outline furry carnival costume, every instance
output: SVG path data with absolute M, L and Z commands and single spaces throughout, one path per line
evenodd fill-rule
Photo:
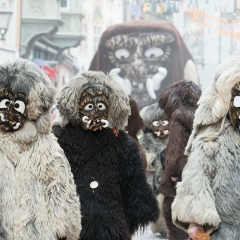
M 81 225 L 79 209 L 80 205 L 69 164 L 62 149 L 60 148 L 54 135 L 51 133 L 50 110 L 54 102 L 55 91 L 51 82 L 38 66 L 27 60 L 19 59 L 12 64 L 7 63 L 0 66 L 0 204 L 0 239 L 11 240 L 53 240 L 60 239 L 77 240 L 80 232 Z
M 102 71 L 106 74 L 110 72 L 112 74 L 118 76 L 117 80 L 128 95 L 131 95 L 136 101 L 140 109 L 143 107 L 155 102 L 160 93 L 169 85 L 179 80 L 184 79 L 198 83 L 197 71 L 191 55 L 186 46 L 181 36 L 177 30 L 171 23 L 155 21 L 136 21 L 132 22 L 127 22 L 111 26 L 104 32 L 101 38 L 98 49 L 93 59 L 89 70 Z
M 194 116 L 194 113 L 197 107 L 197 102 L 200 96 L 201 92 L 200 88 L 192 82 L 182 80 L 171 85 L 160 95 L 159 102 L 159 107 L 163 109 L 169 121 L 169 133 L 168 140 L 165 152 L 165 167 L 160 184 L 160 192 L 164 195 L 163 206 L 163 212 L 169 231 L 169 240 L 186 239 L 187 235 L 183 231 L 179 229 L 172 223 L 171 210 L 171 205 L 176 194 L 176 182 L 181 180 L 181 173 L 187 161 L 187 157 L 183 154 L 189 137 L 191 133 Z
M 142 161 L 143 161 L 144 168 L 145 170 L 147 166 L 147 162 L 145 153 L 142 147 L 139 142 L 137 135 L 142 128 L 143 130 L 145 126 L 143 120 L 140 115 L 136 101 L 130 96 L 129 97 L 129 101 L 131 112 L 130 116 L 128 118 L 128 123 L 126 128 L 125 129 L 128 133 L 136 142 L 139 147 L 139 149 L 141 156 Z
M 160 182 L 163 171 L 163 165 L 161 161 L 162 157 L 161 156 L 166 146 L 168 138 L 169 130 L 169 122 L 165 115 L 163 110 L 159 107 L 157 103 L 145 107 L 141 110 L 140 114 L 146 126 L 146 128 L 140 139 L 140 143 L 144 150 L 147 158 L 147 166 L 146 173 L 148 181 L 153 188 L 155 195 L 159 193 Z M 164 237 L 168 231 L 163 215 L 164 214 L 160 214 L 160 217 L 157 222 L 152 224 L 151 227 L 153 233 L 159 232 Z M 163 198 L 162 194 L 159 194 L 158 198 L 160 209 L 162 208 L 162 202 Z
M 207 233 L 211 234 L 211 240 L 231 240 L 239 239 L 240 217 L 240 190 L 239 186 L 240 176 L 240 149 L 239 145 L 240 139 L 239 127 L 240 105 L 240 57 L 235 57 L 221 64 L 217 69 L 214 81 L 202 95 L 199 101 L 199 106 L 196 112 L 194 122 L 194 129 L 187 145 L 186 152 L 189 155 L 188 162 L 183 171 L 183 177 L 182 182 L 177 185 L 177 195 L 172 206 L 173 216 L 173 222 L 183 229 L 187 230 L 189 222 L 195 222 L 202 226 Z
M 168 120 L 165 115 L 163 110 L 158 107 L 157 103 L 145 107 L 139 112 L 146 126 L 146 128 L 140 139 L 140 143 L 144 150 L 146 154 L 147 160 L 147 167 L 146 171 L 147 173 L 148 181 L 153 188 L 154 192 L 158 191 L 160 185 L 160 181 L 162 173 L 163 173 L 163 169 L 161 161 L 161 152 L 165 149 L 167 142 L 169 131 L 169 124 Z
M 140 227 L 144 227 L 151 221 L 155 221 L 158 217 L 159 212 L 157 202 L 149 185 L 147 184 L 143 166 L 138 147 L 134 140 L 124 131 L 130 113 L 129 100 L 128 96 L 123 92 L 111 75 L 107 76 L 100 72 L 85 72 L 74 77 L 62 91 L 58 99 L 58 107 L 61 117 L 60 121 L 56 121 L 53 130 L 66 154 L 71 166 L 77 186 L 77 190 L 80 196 L 82 217 L 82 229 L 80 238 L 83 240 L 111 240 L 115 239 L 122 240 L 130 240 L 133 233 Z

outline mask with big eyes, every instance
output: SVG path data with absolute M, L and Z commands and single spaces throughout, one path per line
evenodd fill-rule
M 230 104 L 229 112 L 229 116 L 231 124 L 233 125 L 236 130 L 240 131 L 240 83 L 238 83 L 232 90 L 232 96 Z
M 6 131 L 15 131 L 21 128 L 24 124 L 27 117 L 26 108 L 27 101 L 26 99 L 26 95 L 23 93 L 19 92 L 15 94 L 14 94 L 6 89 L 5 89 L 0 92 L 0 128 Z
M 153 120 L 152 125 L 152 131 L 155 133 L 156 137 L 163 138 L 167 137 L 169 133 L 169 121 L 166 119 L 160 119 L 158 120 Z
M 107 115 L 108 113 L 108 94 L 105 93 L 104 88 L 103 86 L 99 86 L 95 87 L 90 87 L 85 90 L 82 95 L 80 99 L 79 116 L 80 114 L 81 121 L 81 125 L 84 129 L 94 131 L 101 130 L 104 128 L 108 127 Z
M 157 97 L 155 92 L 160 89 L 160 84 L 167 74 L 167 66 L 171 56 L 172 48 L 171 46 L 174 39 L 173 35 L 164 32 L 160 33 L 148 32 L 150 33 L 136 33 L 114 36 L 106 42 L 109 60 L 116 69 L 112 69 L 114 74 L 119 74 L 119 83 L 129 96 L 133 93 L 140 94 L 152 99 L 156 99 Z

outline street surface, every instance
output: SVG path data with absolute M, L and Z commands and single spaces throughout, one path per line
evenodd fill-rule
M 160 238 L 159 234 L 153 234 L 150 229 L 151 228 L 146 228 L 144 232 L 145 233 L 137 232 L 132 238 L 132 240 L 161 240 L 165 239 L 166 240 L 166 238 Z

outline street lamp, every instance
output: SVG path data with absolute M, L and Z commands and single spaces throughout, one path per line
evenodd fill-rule
M 12 14 L 12 12 L 7 10 L 4 10 L 0 9 L 0 30 L 1 40 L 5 40 L 4 37 L 8 29 Z

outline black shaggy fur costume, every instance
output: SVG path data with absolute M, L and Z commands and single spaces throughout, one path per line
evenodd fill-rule
M 112 240 L 116 239 L 121 240 L 130 240 L 132 235 L 139 227 L 143 227 L 149 224 L 149 222 L 157 220 L 159 212 L 157 202 L 149 186 L 146 182 L 143 165 L 141 161 L 137 144 L 124 131 L 120 131 L 117 138 L 111 129 L 105 129 L 96 132 L 85 130 L 80 126 L 76 126 L 69 124 L 63 129 L 59 126 L 54 126 L 53 131 L 59 141 L 60 146 L 63 148 L 71 166 L 75 182 L 77 186 L 77 191 L 80 195 L 81 204 L 82 222 L 81 240 Z M 94 171 L 94 177 L 99 183 L 99 188 L 95 189 L 94 194 L 89 186 Z
M 80 236 L 80 240 L 130 240 L 132 235 L 139 227 L 142 228 L 146 226 L 152 221 L 157 221 L 159 213 L 158 203 L 150 187 L 147 182 L 139 148 L 135 140 L 126 133 L 124 129 L 127 124 L 128 117 L 130 113 L 129 99 L 115 80 L 111 75 L 107 76 L 101 72 L 93 72 L 89 71 L 77 75 L 64 87 L 57 100 L 60 116 L 53 124 L 53 132 L 56 136 L 60 145 L 64 150 L 70 164 L 80 198 L 82 213 L 82 230 Z M 102 93 L 103 89 L 109 100 L 107 106 L 108 110 L 106 118 L 109 124 L 101 130 L 92 131 L 84 128 L 79 108 L 80 100 L 85 91 L 88 87 L 95 87 Z M 97 188 L 91 190 L 92 182 L 98 183 Z

